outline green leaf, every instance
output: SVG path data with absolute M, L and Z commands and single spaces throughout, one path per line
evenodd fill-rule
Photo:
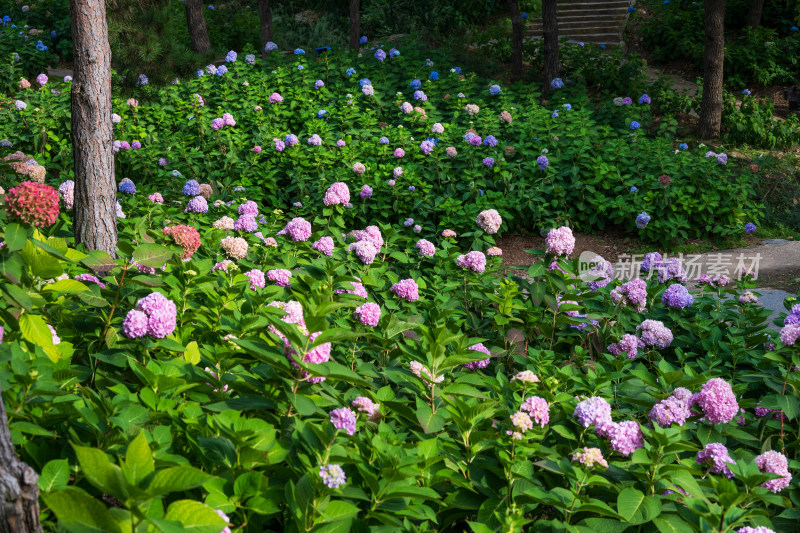
M 25 228 L 16 223 L 11 223 L 6 225 L 4 232 L 4 239 L 9 252 L 20 250 L 25 246 L 27 239 L 27 232 Z
M 39 315 L 24 313 L 19 319 L 20 331 L 24 339 L 39 346 L 53 346 L 52 334 L 43 318 Z
M 119 427 L 125 431 L 127 431 L 134 426 L 140 426 L 145 424 L 149 417 L 149 411 L 143 406 L 136 404 L 131 404 L 126 407 L 118 414 L 109 419 L 114 425 Z
M 148 493 L 154 496 L 158 496 L 173 492 L 183 492 L 198 487 L 215 477 L 195 468 L 188 466 L 178 466 L 158 470 L 147 488 Z
M 201 360 L 200 352 L 198 345 L 196 341 L 191 341 L 186 347 L 186 349 L 183 355 L 184 359 L 194 365 L 197 365 Z
M 98 250 L 93 250 L 79 261 L 89 268 L 96 271 L 108 271 L 119 266 L 111 257 L 108 253 Z
M 148 243 L 145 243 L 138 246 L 134 251 L 132 255 L 133 261 L 151 268 L 160 268 L 172 258 L 174 254 L 172 250 L 161 245 Z
M 15 284 L 4 283 L 0 286 L 10 299 L 24 309 L 30 313 L 33 309 L 33 304 L 31 298 L 27 292 Z
M 192 533 L 218 533 L 228 525 L 214 510 L 202 503 L 191 500 L 180 500 L 171 504 L 167 510 L 164 519 L 179 522 L 184 526 L 184 531 Z
M 630 527 L 629 525 L 613 519 L 592 517 L 583 520 L 579 525 L 586 526 L 594 533 L 621 533 Z
M 618 513 L 627 521 L 629 521 L 636 514 L 640 507 L 644 503 L 645 497 L 643 493 L 636 489 L 629 487 L 619 493 L 617 500 Z
M 434 414 L 428 405 L 418 400 L 416 413 L 417 419 L 425 433 L 437 433 L 445 426 L 445 419 L 439 414 Z
M 104 504 L 97 500 L 81 489 L 76 487 L 68 487 L 61 490 L 40 495 L 46 504 L 55 514 L 61 526 L 73 533 L 121 533 L 121 529 Z
M 106 453 L 98 449 L 79 446 L 74 446 L 75 453 L 81 468 L 82 473 L 93 486 L 102 491 L 110 494 L 120 500 L 125 500 L 128 495 L 121 469 L 112 463 Z
M 327 522 L 337 521 L 355 517 L 359 511 L 358 507 L 348 502 L 340 500 L 332 500 L 326 507 L 322 513 L 324 520 Z
M 440 498 L 439 494 L 433 489 L 426 487 L 422 487 L 415 485 L 406 485 L 395 487 L 388 489 L 384 499 L 408 497 L 409 498 L 436 499 Z
M 35 239 L 30 239 L 25 244 L 20 254 L 30 269 L 31 273 L 42 278 L 50 278 L 60 276 L 64 271 L 63 264 L 59 261 L 54 259 L 51 254 L 41 248 L 38 244 L 44 244 Z
M 660 533 L 691 533 L 694 531 L 692 527 L 683 520 L 680 516 L 673 514 L 662 514 L 662 515 L 653 519 L 653 523 Z
M 125 463 L 123 467 L 123 472 L 127 474 L 131 484 L 137 485 L 146 477 L 154 471 L 154 461 L 151 449 L 145 436 L 144 431 L 140 431 L 137 437 L 129 444 L 126 452 Z
M 73 279 L 62 279 L 43 287 L 42 291 L 49 291 L 73 294 L 91 290 L 83 283 Z
M 38 480 L 38 485 L 41 492 L 45 493 L 54 491 L 65 488 L 69 481 L 69 465 L 67 459 L 56 459 L 48 462 L 43 468 Z

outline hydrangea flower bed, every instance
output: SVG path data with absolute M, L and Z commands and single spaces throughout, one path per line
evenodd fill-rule
M 621 96 L 596 105 L 583 89 L 563 80 L 545 104 L 537 90 L 527 86 L 498 87 L 460 69 L 442 54 L 411 49 L 379 61 L 371 53 L 326 55 L 324 61 L 305 55 L 272 53 L 266 61 L 227 61 L 224 71 L 212 64 L 197 70 L 197 77 L 160 89 L 145 84 L 134 97 L 114 91 L 116 175 L 155 188 L 178 183 L 174 175 L 210 184 L 221 198 L 231 200 L 235 185 L 247 187 L 249 196 L 269 208 L 292 209 L 299 216 L 310 217 L 332 183 L 345 183 L 355 194 L 345 202 L 347 223 L 365 225 L 393 211 L 398 219 L 412 218 L 427 231 L 470 231 L 477 213 L 493 207 L 507 220 L 506 228 L 539 232 L 568 219 L 576 230 L 593 231 L 613 227 L 639 235 L 645 240 L 669 243 L 679 239 L 739 235 L 745 223 L 758 220 L 761 209 L 753 188 L 754 173 L 698 145 L 684 151 L 665 129 L 646 131 L 657 118 L 650 95 Z M 69 178 L 71 157 L 68 133 L 70 84 L 55 80 L 22 84 L 16 90 L 17 107 L 10 105 L 0 108 L 0 137 L 47 169 L 54 184 Z M 341 203 L 335 192 L 325 203 Z
M 333 65 L 298 56 L 275 60 L 275 75 L 236 60 L 223 76 L 204 75 L 154 94 L 163 104 L 121 106 L 117 132 L 119 181 L 118 258 L 78 250 L 71 239 L 74 185 L 50 175 L 43 185 L 10 174 L 1 212 L 0 284 L 0 381 L 18 454 L 39 473 L 44 520 L 72 531 L 98 530 L 285 531 L 625 531 L 788 531 L 796 524 L 800 366 L 800 305 L 790 307 L 770 330 L 765 312 L 753 299 L 751 279 L 704 278 L 696 287 L 685 286 L 685 269 L 674 259 L 649 254 L 644 281 L 612 280 L 601 257 L 591 282 L 579 275 L 571 229 L 554 224 L 527 275 L 505 278 L 494 237 L 522 219 L 492 184 L 511 177 L 510 160 L 497 154 L 492 170 L 481 163 L 505 132 L 493 129 L 501 107 L 513 115 L 518 140 L 552 114 L 529 100 L 524 112 L 502 99 L 490 121 L 480 122 L 493 100 L 522 95 L 507 87 L 478 101 L 471 117 L 482 140 L 426 137 L 468 125 L 464 102 L 452 107 L 442 92 L 475 89 L 477 83 L 441 69 L 435 83 L 421 66 L 387 50 L 383 60 L 365 56 L 351 65 L 372 77 L 374 84 L 336 78 Z M 721 177 L 731 171 L 716 158 L 670 150 L 668 144 L 622 127 L 601 134 L 616 147 L 664 147 L 663 158 Z M 551 144 L 543 165 L 533 143 L 515 164 L 545 189 L 577 168 Z M 399 71 L 418 68 L 419 88 L 383 100 Z M 344 82 L 353 84 L 353 106 L 313 98 Z M 579 147 L 594 133 L 549 130 Z M 395 104 L 424 91 L 408 117 Z M 588 126 L 592 113 L 573 101 L 575 121 Z M 63 107 L 60 97 L 38 92 L 54 115 Z M 303 115 L 324 101 L 327 120 Z M 30 134 L 7 135 L 30 153 Z M 64 164 L 54 157 L 39 161 L 53 174 Z M 402 128 L 378 127 L 378 118 L 390 116 Z M 25 116 L 13 115 L 7 127 L 17 133 Z M 638 204 L 622 219 L 635 227 Z M 638 190 L 657 189 L 659 172 Z M 481 184 L 484 195 L 465 194 Z

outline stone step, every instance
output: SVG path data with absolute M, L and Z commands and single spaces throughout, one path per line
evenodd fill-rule
M 620 40 L 621 32 L 619 31 L 607 31 L 605 32 L 588 33 L 586 32 L 559 32 L 559 38 L 566 37 L 570 40 L 578 42 L 614 43 L 616 43 Z M 537 38 L 541 37 L 541 33 L 530 33 L 527 37 Z
M 557 12 L 563 12 L 578 10 L 605 9 L 605 8 L 614 9 L 627 9 L 631 4 L 631 2 L 626 0 L 611 0 L 607 1 L 588 2 L 586 1 L 578 2 L 562 2 L 557 5 Z
M 618 30 L 623 27 L 623 23 L 620 21 L 577 21 L 566 23 L 559 22 L 558 27 L 559 32 L 575 30 L 583 30 L 598 29 Z M 528 33 L 541 33 L 543 29 L 543 25 L 536 25 L 525 29 Z
M 606 19 L 611 20 L 622 20 L 625 18 L 625 14 L 618 14 L 606 12 L 589 12 L 584 13 L 565 15 L 559 15 L 557 18 L 559 24 L 563 21 L 590 20 L 602 20 Z M 532 25 L 541 24 L 543 19 L 538 18 L 528 25 Z

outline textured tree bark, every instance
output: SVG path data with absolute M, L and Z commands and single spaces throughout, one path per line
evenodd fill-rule
M 207 54 L 210 50 L 210 43 L 203 11 L 204 4 L 202 0 L 185 0 L 185 10 L 187 19 L 187 23 L 192 49 L 196 52 L 203 54 Z
M 518 0 L 507 0 L 508 7 L 510 12 L 512 23 L 512 71 L 511 69 L 512 80 L 516 81 L 522 78 L 522 58 L 523 36 L 523 28 L 522 19 L 520 13 Z
M 39 520 L 38 487 L 37 482 L 38 476 L 33 469 L 17 457 L 11 438 L 5 407 L 0 389 L 0 533 L 41 533 L 42 529 Z
M 719 137 L 721 128 L 722 101 L 724 55 L 724 24 L 725 0 L 705 0 L 705 39 L 703 87 L 698 131 L 701 138 L 709 139 Z
M 764 4 L 764 0 L 751 0 L 751 4 L 748 13 L 746 21 L 746 25 L 754 28 L 758 27 L 761 23 L 762 13 Z
M 547 93 L 550 89 L 550 84 L 553 79 L 557 77 L 561 69 L 559 58 L 558 41 L 558 30 L 556 0 L 542 0 L 543 47 L 544 49 L 544 92 Z
M 258 0 L 258 4 L 261 28 L 261 54 L 263 59 L 266 59 L 267 55 L 266 47 L 266 43 L 273 40 L 273 31 L 271 10 L 269 0 Z
M 77 243 L 83 244 L 90 250 L 101 250 L 115 256 L 117 240 L 116 213 L 116 193 L 112 147 L 113 139 L 111 96 L 110 54 L 105 0 L 70 0 L 70 13 L 74 55 L 74 76 L 71 97 L 71 129 L 73 148 L 75 182 L 74 215 L 74 236 Z
M 350 49 L 356 50 L 360 48 L 360 0 L 350 0 Z

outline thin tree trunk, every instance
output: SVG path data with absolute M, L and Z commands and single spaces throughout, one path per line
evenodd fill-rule
M 724 55 L 724 22 L 725 0 L 705 0 L 705 39 L 703 87 L 699 123 L 699 133 L 701 137 L 707 139 L 719 137 L 721 128 Z
M 42 529 L 39 520 L 38 487 L 37 482 L 38 476 L 33 469 L 17 457 L 12 441 L 1 390 L 0 391 L 0 533 L 41 533 Z
M 522 78 L 522 58 L 523 36 L 523 28 L 522 19 L 520 13 L 518 0 L 507 0 L 512 22 L 512 79 L 516 81 Z
M 210 43 L 203 11 L 204 4 L 202 0 L 185 0 L 185 10 L 187 19 L 187 23 L 192 49 L 196 52 L 203 54 L 209 53 L 210 49 Z
M 764 4 L 764 0 L 751 0 L 751 4 L 748 13 L 746 21 L 746 26 L 754 28 L 760 26 L 761 22 L 763 8 Z
M 546 94 L 549 90 L 551 81 L 558 76 L 561 69 L 559 60 L 558 39 L 558 29 L 556 0 L 542 0 L 543 47 L 544 49 L 544 90 Z
M 111 94 L 110 53 L 105 0 L 70 0 L 70 12 L 74 57 L 74 76 L 71 97 L 71 128 L 73 148 L 75 183 L 74 214 L 74 239 L 90 250 L 101 250 L 115 256 L 117 240 L 116 213 L 116 193 L 112 147 L 113 140 Z
M 356 50 L 360 48 L 360 0 L 350 0 L 350 49 Z
M 266 50 L 266 44 L 273 40 L 273 31 L 271 10 L 269 0 L 258 0 L 258 4 L 261 28 L 261 54 L 263 59 L 266 59 L 268 54 Z

